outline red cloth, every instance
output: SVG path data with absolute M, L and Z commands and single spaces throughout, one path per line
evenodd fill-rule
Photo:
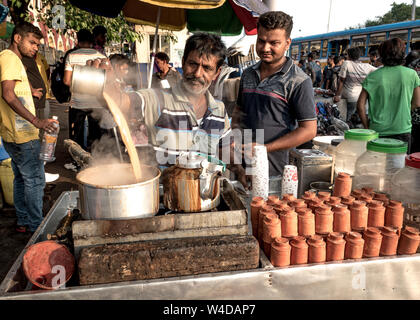
M 258 18 L 256 17 L 254 18 L 250 12 L 244 8 L 237 5 L 231 0 L 229 0 L 229 2 L 231 6 L 238 18 L 241 22 L 243 24 L 246 35 L 256 35 L 257 33 L 257 22 Z

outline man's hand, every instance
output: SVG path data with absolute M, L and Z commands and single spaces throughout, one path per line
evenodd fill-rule
M 334 103 L 338 103 L 341 99 L 341 96 L 337 96 L 337 95 L 333 97 L 333 101 Z
M 51 119 L 40 119 L 36 117 L 32 120 L 32 123 L 36 128 L 41 129 L 49 133 L 54 133 L 52 132 L 56 131 L 56 126 L 55 128 L 54 123 L 58 123 L 58 121 Z
M 32 89 L 32 96 L 38 99 L 41 99 L 43 95 L 43 88 L 38 88 L 36 89 Z
M 252 176 L 248 175 L 246 175 L 246 172 L 242 165 L 235 164 L 229 166 L 229 170 L 235 174 L 236 175 L 236 179 L 243 185 L 244 189 L 248 191 L 250 189 L 248 186 L 252 181 Z

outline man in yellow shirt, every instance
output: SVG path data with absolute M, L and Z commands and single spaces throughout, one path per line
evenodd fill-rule
M 42 221 L 43 191 L 45 184 L 44 166 L 43 161 L 39 159 L 40 147 L 39 128 L 52 133 L 55 129 L 52 119 L 40 119 L 35 116 L 35 109 L 32 97 L 34 93 L 31 89 L 24 66 L 21 61 L 23 56 L 34 58 L 37 53 L 42 34 L 38 28 L 27 22 L 24 22 L 15 26 L 12 36 L 10 47 L 0 53 L 0 134 L 3 139 L 4 146 L 12 160 L 12 167 L 14 174 L 14 202 L 16 210 L 17 220 L 16 232 L 34 232 Z

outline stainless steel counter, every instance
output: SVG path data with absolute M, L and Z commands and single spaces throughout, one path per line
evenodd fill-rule
M 46 234 L 53 232 L 68 208 L 76 206 L 77 191 L 63 193 L 13 265 L 0 287 L 0 300 L 37 299 L 155 299 L 161 300 L 166 299 L 176 300 L 181 299 L 225 299 L 242 300 L 246 299 L 257 300 L 286 299 L 391 299 L 395 300 L 420 299 L 420 254 L 412 256 L 398 256 L 386 258 L 365 259 L 361 261 L 349 260 L 339 263 L 282 268 L 273 268 L 263 255 L 261 259 L 261 268 L 254 270 L 172 278 L 141 281 L 123 282 L 104 285 L 69 287 L 54 291 L 28 291 L 27 281 L 21 269 L 22 258 L 28 246 L 34 243 L 46 240 Z

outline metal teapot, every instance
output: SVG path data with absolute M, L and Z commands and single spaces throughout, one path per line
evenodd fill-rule
M 165 207 L 170 210 L 180 212 L 199 212 L 208 211 L 217 207 L 220 203 L 220 179 L 225 179 L 220 175 L 226 169 L 226 165 L 222 162 L 213 158 L 199 153 L 192 152 L 180 153 L 175 166 L 165 169 L 162 176 L 164 193 L 163 199 Z

